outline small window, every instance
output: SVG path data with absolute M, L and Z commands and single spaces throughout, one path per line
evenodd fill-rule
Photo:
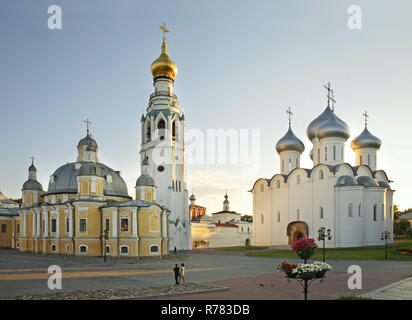
M 153 253 L 158 253 L 159 251 L 159 246 L 157 245 L 152 245 L 150 248 L 150 252 Z
M 284 158 L 283 160 L 282 158 L 281 163 L 282 172 L 284 172 Z
M 321 159 L 320 154 L 320 148 L 318 148 L 317 151 L 317 162 L 320 163 L 320 157 Z
M 368 165 L 370 168 L 371 163 L 370 165 L 370 154 L 368 154 Z
M 263 225 L 264 221 L 264 216 L 265 215 L 261 214 L 261 222 Z
M 325 161 L 327 161 L 327 147 L 325 147 Z
M 2 224 L 1 228 L 2 232 L 2 233 L 6 233 L 7 231 L 7 225 L 6 224 Z
M 106 182 L 108 183 L 112 183 L 113 181 L 113 179 L 111 175 L 107 175 L 106 178 Z
M 53 244 L 51 246 L 51 251 L 54 252 L 56 251 L 56 246 L 57 245 Z
M 20 246 L 19 240 L 18 242 L 17 240 L 16 247 L 17 248 L 21 247 Z
M 377 205 L 375 204 L 373 208 L 373 221 L 377 221 Z
M 56 219 L 52 218 L 54 219 L 51 219 L 51 232 L 54 233 L 56 232 Z
M 69 218 L 67 218 L 65 219 L 66 223 L 66 232 L 69 233 L 70 226 L 69 222 Z
M 358 214 L 360 218 L 362 215 L 361 213 L 362 209 L 362 205 L 360 204 L 359 203 L 358 210 Z
M 348 209 L 348 217 L 353 217 L 353 205 L 351 204 L 349 204 Z
M 17 224 L 17 232 L 19 235 L 20 231 L 20 224 Z
M 129 223 L 128 222 L 129 219 L 127 218 L 122 218 L 121 221 L 121 232 L 127 232 L 129 231 L 128 226 Z
M 129 247 L 127 246 L 121 246 L 120 249 L 121 250 L 121 254 L 128 254 L 129 252 Z
M 160 165 L 162 166 L 158 166 L 157 170 L 160 172 L 163 172 L 165 168 L 163 167 L 165 166 Z
M 320 219 L 323 219 L 324 217 L 324 211 L 323 207 L 320 207 Z
M 334 144 L 333 149 L 333 160 L 336 160 L 336 147 Z
M 107 232 L 107 234 L 110 230 L 110 220 L 111 219 L 107 218 L 105 220 L 105 228 L 104 232 Z
M 345 159 L 344 158 L 344 149 L 345 148 L 341 147 L 341 160 Z
M 87 253 L 87 246 L 83 245 L 80 245 L 79 248 L 80 253 L 84 254 Z
M 87 220 L 85 218 L 81 218 L 80 220 L 79 218 L 79 231 L 82 232 L 87 232 Z
M 362 165 L 362 156 L 360 156 L 360 165 Z
M 292 160 L 293 159 L 289 158 L 288 165 L 288 170 L 291 171 L 292 167 Z
M 106 245 L 106 254 L 110 254 L 110 245 Z
M 323 180 L 324 179 L 324 175 L 323 170 L 320 170 L 319 173 L 319 180 Z
M 277 222 L 281 222 L 280 221 L 281 216 L 280 218 L 280 212 L 277 212 Z
M 68 244 L 67 243 L 65 248 L 67 253 L 70 251 L 70 245 Z

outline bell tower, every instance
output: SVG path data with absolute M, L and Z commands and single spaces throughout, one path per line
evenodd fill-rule
M 184 115 L 179 105 L 177 97 L 174 93 L 174 81 L 178 71 L 177 65 L 171 60 L 167 53 L 166 35 L 169 31 L 164 23 L 160 28 L 163 33 L 163 38 L 160 55 L 151 65 L 153 80 L 154 91 L 150 96 L 146 113 L 141 116 L 141 140 L 140 163 L 146 162 L 145 171 L 153 178 L 156 189 L 156 202 L 170 210 L 169 219 L 169 249 L 191 250 L 191 231 L 188 207 L 188 192 L 186 182 L 185 143 L 184 139 L 185 127 L 185 120 Z

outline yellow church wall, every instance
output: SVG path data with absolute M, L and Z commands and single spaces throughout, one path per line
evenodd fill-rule
M 162 245 L 160 238 L 159 240 L 140 240 L 139 251 L 140 249 L 140 255 L 143 256 L 157 256 L 161 255 Z M 150 251 L 150 247 L 154 245 L 157 245 L 158 247 L 158 252 L 156 253 L 151 253 Z
M 76 223 L 75 224 L 76 228 L 75 232 L 75 237 L 101 237 L 101 216 L 100 212 L 99 207 L 95 206 L 90 206 L 88 207 L 84 206 L 76 207 L 75 214 Z M 86 232 L 80 232 L 80 219 L 86 219 Z
M 156 206 L 153 206 L 148 208 L 141 208 L 138 214 L 138 233 L 140 238 L 147 237 L 161 237 L 161 213 L 162 213 L 161 209 Z M 155 216 L 157 216 L 157 222 L 153 223 L 156 219 Z
M 0 247 L 3 248 L 11 248 L 12 246 L 13 223 L 13 222 L 12 218 L 4 217 L 0 217 Z M 6 229 L 3 233 L 4 227 L 3 227 L 4 225 Z

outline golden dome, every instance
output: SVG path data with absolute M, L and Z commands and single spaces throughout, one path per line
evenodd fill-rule
M 162 52 L 158 58 L 152 63 L 151 67 L 151 71 L 154 78 L 158 77 L 159 76 L 166 76 L 171 78 L 174 80 L 177 74 L 178 70 L 177 66 L 170 58 L 167 54 L 167 46 L 164 38 L 161 48 L 162 48 Z

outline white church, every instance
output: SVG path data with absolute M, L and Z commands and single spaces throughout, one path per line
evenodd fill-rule
M 336 115 L 334 108 L 333 91 L 328 87 L 328 104 L 325 110 L 308 125 L 307 136 L 313 146 L 310 155 L 313 162 L 312 168 L 300 168 L 300 157 L 305 148 L 304 143 L 292 132 L 290 119 L 291 113 L 289 109 L 289 127 L 287 132 L 275 145 L 280 158 L 280 171 L 269 179 L 261 178 L 255 182 L 251 191 L 253 198 L 253 245 L 260 246 L 290 245 L 299 238 L 304 237 L 318 238 L 318 230 L 322 227 L 331 230 L 331 240 L 326 240 L 326 247 L 353 247 L 382 245 L 381 232 L 388 231 L 393 235 L 393 193 L 386 172 L 378 168 L 377 154 L 382 144 L 381 140 L 370 133 L 367 127 L 367 113 L 365 113 L 365 130 L 350 143 L 356 157 L 355 166 L 345 162 L 344 147 L 350 135 L 349 126 Z

